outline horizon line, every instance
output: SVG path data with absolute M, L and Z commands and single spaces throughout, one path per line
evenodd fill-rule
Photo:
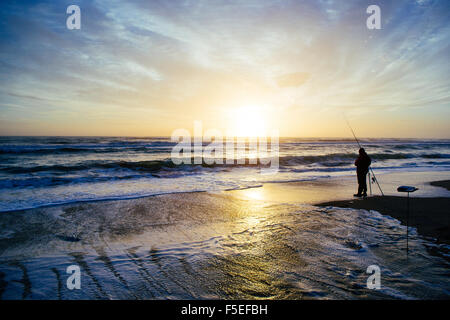
M 0 135 L 0 138 L 7 137 L 11 138 L 16 137 L 30 137 L 39 138 L 39 137 L 46 138 L 53 137 L 76 138 L 170 138 L 170 135 L 150 135 L 146 136 L 136 135 Z M 411 137 L 407 138 L 403 137 L 357 137 L 360 139 L 387 139 L 410 140 L 450 140 L 450 138 L 422 137 Z M 352 137 L 342 137 L 337 136 L 333 137 L 303 136 L 280 136 L 279 139 L 329 139 L 356 140 Z M 259 137 L 234 136 L 232 136 L 235 138 L 261 138 Z M 270 136 L 264 136 L 262 137 L 270 138 Z M 195 135 L 190 137 L 195 138 Z

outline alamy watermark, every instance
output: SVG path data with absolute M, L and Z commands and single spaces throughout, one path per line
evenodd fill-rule
M 66 282 L 66 285 L 69 290 L 77 289 L 81 289 L 81 274 L 80 267 L 77 265 L 71 265 L 67 267 L 66 272 L 68 274 L 70 274 Z
M 260 165 L 261 174 L 272 174 L 278 172 L 279 166 L 279 134 L 277 130 L 273 130 L 269 136 L 249 137 L 236 137 L 228 134 L 224 136 L 220 130 L 214 129 L 210 129 L 203 132 L 202 121 L 194 121 L 194 131 L 192 135 L 187 129 L 178 129 L 173 132 L 171 136 L 172 142 L 178 142 L 173 148 L 171 154 L 171 160 L 176 165 L 188 164 L 201 165 Z
M 66 12 L 66 13 L 71 15 L 67 17 L 66 21 L 66 25 L 67 29 L 72 30 L 77 29 L 77 30 L 81 29 L 81 11 L 79 6 L 77 5 L 71 5 L 67 7 Z
M 72 30 L 76 29 L 77 30 L 81 29 L 81 8 L 77 5 L 69 5 L 66 10 L 66 13 L 71 15 L 67 17 L 66 22 L 67 29 Z M 371 30 L 376 29 L 381 29 L 381 8 L 377 5 L 371 5 L 366 8 L 366 13 L 371 15 L 366 19 L 366 24 L 367 28 Z
M 368 289 L 377 289 L 377 290 L 381 288 L 381 271 L 379 266 L 375 265 L 371 265 L 367 267 L 366 273 L 371 274 L 368 278 L 366 283 Z
M 379 6 L 377 5 L 371 5 L 367 7 L 366 12 L 368 14 L 372 14 L 367 18 L 366 23 L 367 28 L 371 30 L 376 29 L 378 30 L 381 29 L 381 10 Z

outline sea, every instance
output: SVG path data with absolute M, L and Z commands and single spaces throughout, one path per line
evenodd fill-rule
M 171 153 L 176 143 L 167 137 L 138 138 L 122 137 L 1 137 L 0 143 L 0 299 L 448 299 L 450 295 L 449 266 L 450 246 L 435 239 L 421 236 L 414 227 L 407 228 L 396 219 L 378 212 L 346 208 L 320 207 L 304 203 L 287 203 L 239 199 L 221 191 L 256 187 L 266 183 L 313 180 L 322 178 L 354 175 L 354 162 L 359 148 L 353 140 L 280 138 L 277 170 L 267 172 L 267 164 L 254 160 L 258 155 L 244 144 L 235 152 L 233 164 L 208 163 L 175 165 Z M 362 139 L 361 143 L 372 158 L 372 167 L 375 173 L 435 171 L 434 176 L 448 177 L 450 166 L 450 140 Z M 373 270 L 378 270 L 380 288 L 369 287 L 371 276 L 376 276 Z M 75 276 L 75 269 L 79 270 L 80 289 L 70 287 Z M 193 192 L 188 196 L 179 196 L 179 192 Z M 98 201 L 106 199 L 124 199 L 120 201 Z
M 236 139 L 233 165 L 224 161 L 211 164 L 204 163 L 175 165 L 170 154 L 178 142 L 172 142 L 170 137 L 0 137 L 0 212 L 10 211 L 77 202 L 135 198 L 153 195 L 184 192 L 207 191 L 212 192 L 253 187 L 266 183 L 311 180 L 319 178 L 353 174 L 358 147 L 355 141 L 350 139 L 317 139 L 283 138 L 279 139 L 277 168 L 268 174 L 264 164 L 250 164 L 252 158 L 258 158 L 248 141 L 243 141 L 240 145 Z M 378 139 L 361 139 L 361 143 L 372 159 L 372 168 L 378 173 L 397 171 L 450 171 L 450 140 Z M 209 144 L 203 143 L 204 149 Z

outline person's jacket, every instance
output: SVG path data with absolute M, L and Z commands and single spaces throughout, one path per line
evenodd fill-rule
M 371 160 L 369 156 L 366 154 L 361 154 L 363 155 L 359 155 L 358 157 L 355 161 L 355 166 L 357 167 L 357 171 L 360 172 L 367 172 L 371 164 Z

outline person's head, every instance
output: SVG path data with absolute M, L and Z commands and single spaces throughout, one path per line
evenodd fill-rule
M 365 149 L 364 148 L 360 148 L 359 150 L 359 154 L 362 155 L 366 155 Z

